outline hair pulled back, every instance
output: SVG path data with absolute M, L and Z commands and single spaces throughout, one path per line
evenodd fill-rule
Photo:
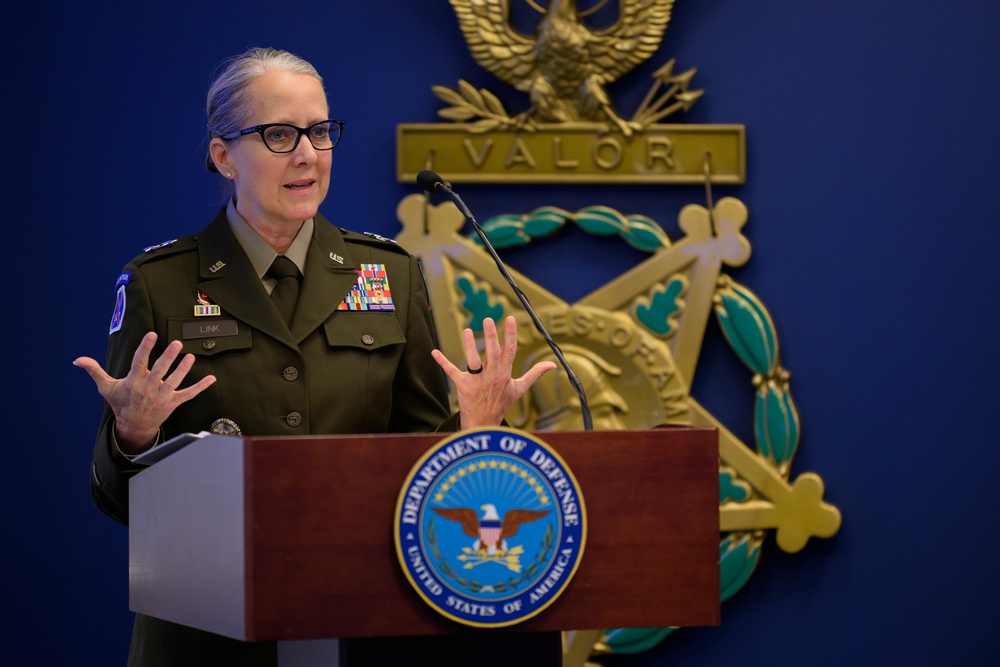
M 210 139 L 241 129 L 247 120 L 250 105 L 249 84 L 256 78 L 271 70 L 281 70 L 313 76 L 322 84 L 322 78 L 314 67 L 303 59 L 289 52 L 266 47 L 255 47 L 239 55 L 229 58 L 220 65 L 221 69 L 209 87 L 206 103 L 207 122 Z M 218 172 L 209 154 L 206 159 L 208 170 Z

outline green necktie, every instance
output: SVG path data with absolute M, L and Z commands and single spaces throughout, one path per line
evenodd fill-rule
M 271 294 L 272 299 L 286 323 L 290 326 L 298 298 L 300 283 L 300 273 L 294 262 L 284 255 L 278 255 L 268 270 L 266 275 L 276 280 L 277 282 Z

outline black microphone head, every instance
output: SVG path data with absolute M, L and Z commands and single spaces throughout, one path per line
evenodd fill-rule
M 416 177 L 416 183 L 426 191 L 431 192 L 439 191 L 442 185 L 442 178 L 435 173 L 429 170 L 421 170 Z

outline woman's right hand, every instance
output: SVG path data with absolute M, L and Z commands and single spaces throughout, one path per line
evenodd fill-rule
M 181 341 L 172 341 L 150 368 L 149 359 L 157 339 L 156 333 L 150 332 L 144 336 L 134 354 L 130 371 L 124 379 L 116 379 L 107 374 L 97 361 L 88 357 L 79 357 L 72 363 L 88 372 L 115 415 L 115 435 L 122 453 L 136 455 L 148 449 L 154 442 L 160 427 L 176 407 L 196 396 L 216 381 L 215 376 L 209 375 L 182 390 L 178 388 L 194 364 L 195 358 L 190 354 L 185 355 L 171 373 L 167 374 L 182 350 Z

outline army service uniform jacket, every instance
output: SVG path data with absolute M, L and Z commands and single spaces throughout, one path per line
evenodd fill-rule
M 291 326 L 286 325 L 229 225 L 224 208 L 202 232 L 144 252 L 128 264 L 118 280 L 116 310 L 109 337 L 106 370 L 114 378 L 125 378 L 142 335 L 154 330 L 159 336 L 150 363 L 161 355 L 169 341 L 183 340 L 183 351 L 197 358 L 182 387 L 212 373 L 218 380 L 195 398 L 179 406 L 161 427 L 161 441 L 182 433 L 208 431 L 218 419 L 233 420 L 244 436 L 451 431 L 459 425 L 449 406 L 445 376 L 430 354 L 436 339 L 425 285 L 416 259 L 391 241 L 337 229 L 317 213 L 297 307 Z M 128 480 L 138 469 L 118 451 L 113 439 L 114 415 L 106 406 L 95 447 L 91 475 L 92 498 L 100 509 L 119 522 L 128 523 Z M 383 265 L 392 310 L 339 310 L 365 264 Z

